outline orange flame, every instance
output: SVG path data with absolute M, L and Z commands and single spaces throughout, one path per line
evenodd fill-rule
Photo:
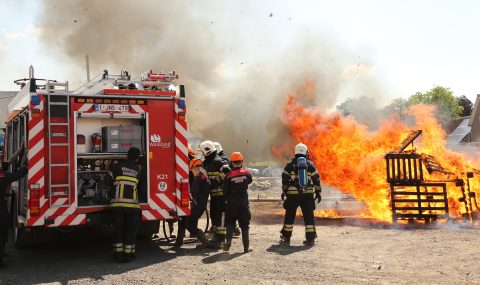
M 351 116 L 344 117 L 337 113 L 326 115 L 317 106 L 304 106 L 312 100 L 313 87 L 312 82 L 308 81 L 305 87 L 289 94 L 283 109 L 282 119 L 293 142 L 271 147 L 273 155 L 280 158 L 290 154 L 294 143 L 301 142 L 308 146 L 311 159 L 315 162 L 322 179 L 322 183 L 330 185 L 345 193 L 351 194 L 358 200 L 362 201 L 367 205 L 368 211 L 366 215 L 382 221 L 391 221 L 390 196 L 389 185 L 386 180 L 386 171 L 385 154 L 396 148 L 408 134 L 411 128 L 423 130 L 423 134 L 416 142 L 420 152 L 433 155 L 443 167 L 461 177 L 465 177 L 465 173 L 472 170 L 474 164 L 466 159 L 462 154 L 451 151 L 446 148 L 445 132 L 435 118 L 433 114 L 435 107 L 423 105 L 416 105 L 409 108 L 407 113 L 415 118 L 415 124 L 409 127 L 396 116 L 392 116 L 382 122 L 380 127 L 376 132 L 369 131 L 367 126 L 359 123 Z M 450 215 L 459 215 L 464 208 L 457 200 L 462 196 L 462 191 L 450 182 L 448 187 Z M 474 189 L 480 185 L 477 180 L 472 180 Z M 436 178 L 446 180 L 445 175 Z

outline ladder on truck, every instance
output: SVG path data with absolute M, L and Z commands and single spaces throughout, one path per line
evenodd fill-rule
M 68 82 L 58 82 L 48 80 L 46 86 L 47 118 L 48 134 L 47 132 L 48 142 L 48 186 L 50 207 L 65 207 L 72 204 L 71 191 L 70 150 L 71 150 L 69 125 L 70 127 L 69 110 L 69 103 Z

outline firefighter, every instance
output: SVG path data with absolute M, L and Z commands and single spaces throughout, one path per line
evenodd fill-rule
M 177 235 L 173 234 L 174 230 L 174 226 L 175 220 L 171 219 L 167 220 L 168 227 L 169 231 L 169 238 L 175 238 L 176 240 L 174 246 L 179 247 L 183 245 L 183 241 L 185 234 L 186 225 L 185 224 L 184 217 L 180 217 L 178 221 Z M 189 162 L 196 158 L 196 153 L 190 145 L 188 148 L 188 156 Z M 190 172 L 189 170 L 189 179 L 190 187 L 194 179 L 194 175 L 191 170 Z M 157 239 L 158 236 L 153 237 Z
M 230 168 L 228 164 L 218 156 L 215 146 L 212 141 L 205 141 L 200 144 L 200 149 L 204 156 L 203 167 L 206 171 L 210 184 L 210 215 L 214 232 L 214 236 L 212 240 L 214 247 L 219 248 L 223 246 L 225 239 L 225 234 L 226 234 L 224 225 L 223 216 L 225 209 L 225 201 L 222 188 L 222 185 L 225 174 L 229 172 Z
M 183 245 L 183 241 L 185 236 L 186 226 L 186 217 L 180 217 L 178 223 L 177 235 L 176 236 L 172 234 L 173 230 L 173 225 L 174 221 L 169 219 L 168 223 L 170 231 L 170 237 L 172 238 L 176 238 L 176 240 L 174 246 L 176 247 L 180 247 Z M 188 150 L 189 168 L 189 180 L 190 192 L 192 192 L 193 183 L 195 179 L 195 175 L 191 168 L 193 159 L 194 160 L 198 158 L 197 157 L 195 151 L 189 145 Z M 190 233 L 191 238 L 196 236 L 196 232 L 192 233 L 194 234 Z M 207 201 L 208 199 L 208 194 L 207 196 Z
M 284 219 L 284 224 L 281 233 L 281 243 L 289 245 L 297 209 L 300 205 L 303 214 L 305 227 L 306 237 L 304 244 L 311 247 L 315 244 L 316 232 L 314 220 L 315 199 L 318 204 L 321 200 L 321 192 L 320 177 L 313 162 L 309 160 L 308 153 L 308 149 L 306 145 L 300 143 L 295 146 L 295 157 L 286 165 L 282 174 L 282 200 L 286 199 L 283 205 L 286 211 Z
M 22 159 L 23 166 L 19 169 L 21 170 L 10 173 L 7 172 L 7 168 L 9 164 L 15 160 L 19 156 L 24 156 L 20 154 L 22 154 L 24 149 L 23 142 L 19 148 L 12 156 L 9 160 L 0 164 L 0 230 L 0 268 L 7 266 L 3 261 L 5 247 L 8 240 L 8 235 L 9 215 L 7 210 L 7 206 L 6 199 L 5 195 L 8 190 L 11 183 L 20 179 L 25 176 L 28 172 L 28 168 L 25 166 L 27 162 Z
M 226 242 L 224 248 L 225 252 L 230 249 L 236 223 L 238 221 L 241 229 L 244 254 L 252 251 L 249 245 L 249 227 L 251 216 L 248 198 L 248 185 L 252 183 L 252 177 L 249 171 L 242 168 L 243 162 L 243 155 L 239 152 L 233 152 L 230 158 L 233 168 L 225 177 L 223 184 L 223 188 L 226 201 Z
M 227 155 L 225 155 L 222 145 L 218 142 L 213 142 L 214 145 L 216 150 L 217 150 L 217 153 L 222 160 L 228 164 L 231 169 L 232 167 L 232 165 Z M 239 236 L 240 234 L 240 229 L 237 224 L 236 226 L 235 224 L 234 232 L 234 236 Z
M 138 187 L 140 176 L 140 172 L 139 167 L 135 164 L 139 159 L 140 151 L 137 147 L 133 147 L 128 150 L 127 156 L 127 160 L 118 163 L 113 166 L 111 170 L 112 174 L 113 192 L 112 199 L 110 205 L 113 217 L 114 239 L 114 258 L 120 262 L 128 262 L 133 260 L 135 256 L 135 242 L 138 227 L 141 221 L 141 213 L 140 206 L 138 202 Z
M 202 244 L 203 247 L 211 247 L 210 243 L 206 238 L 204 232 L 198 228 L 198 221 L 205 211 L 207 205 L 210 189 L 209 181 L 202 168 L 202 160 L 195 158 L 190 161 L 190 171 L 193 175 L 194 179 L 190 181 L 190 191 L 192 204 L 191 209 L 191 215 L 179 221 L 179 227 L 175 247 L 179 247 L 183 245 L 183 241 L 185 234 L 185 227 L 193 237 L 197 237 Z

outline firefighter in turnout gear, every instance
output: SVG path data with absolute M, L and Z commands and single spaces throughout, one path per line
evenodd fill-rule
M 193 175 L 193 180 L 189 180 L 190 186 L 190 191 L 192 203 L 191 206 L 191 214 L 187 217 L 179 221 L 179 225 L 177 237 L 175 244 L 175 247 L 181 247 L 183 244 L 183 240 L 185 236 L 185 229 L 187 229 L 191 235 L 197 237 L 202 244 L 203 247 L 211 247 L 210 243 L 205 236 L 204 232 L 198 228 L 198 219 L 202 216 L 206 209 L 210 190 L 209 180 L 202 168 L 202 161 L 194 157 L 190 162 L 190 171 Z
M 176 240 L 174 246 L 176 247 L 180 247 L 183 245 L 183 241 L 185 236 L 186 226 L 186 217 L 181 217 L 178 219 L 178 223 L 177 236 L 173 235 L 174 224 L 174 220 L 167 220 L 170 236 L 170 238 L 176 238 Z M 196 153 L 195 152 L 192 147 L 188 146 L 188 157 L 190 170 L 189 171 L 189 181 L 190 189 L 192 189 L 192 184 L 195 179 L 195 176 L 191 169 L 191 164 L 193 160 L 197 159 Z M 191 232 L 191 236 L 196 236 L 196 234 Z
M 140 206 L 138 202 L 138 187 L 140 176 L 140 172 L 139 167 L 134 163 L 138 161 L 140 154 L 139 148 L 131 147 L 128 152 L 126 161 L 120 162 L 114 165 L 111 170 L 112 173 L 113 191 L 112 199 L 110 205 L 113 218 L 114 238 L 114 256 L 117 261 L 124 262 L 128 262 L 133 260 L 135 256 L 135 243 L 137 230 L 141 221 L 141 213 Z
M 11 183 L 20 179 L 25 176 L 28 172 L 28 168 L 25 166 L 21 166 L 20 170 L 12 173 L 7 172 L 8 165 L 16 159 L 23 152 L 24 148 L 22 143 L 19 149 L 12 155 L 11 159 L 7 162 L 0 163 L 0 268 L 7 266 L 3 261 L 5 247 L 8 240 L 9 215 L 7 210 L 7 206 L 6 199 L 5 195 L 8 190 Z M 22 161 L 22 165 L 27 163 Z
M 213 242 L 214 246 L 219 248 L 222 247 L 225 240 L 225 230 L 223 216 L 225 209 L 225 200 L 222 185 L 225 174 L 230 171 L 229 165 L 219 157 L 212 141 L 205 141 L 200 144 L 200 149 L 204 156 L 203 167 L 206 171 L 210 184 L 210 215 L 214 232 Z
M 314 221 L 315 199 L 318 204 L 321 200 L 321 192 L 320 177 L 313 162 L 308 159 L 308 149 L 306 145 L 300 143 L 295 146 L 295 158 L 286 165 L 282 174 L 282 200 L 286 199 L 283 205 L 286 211 L 284 219 L 284 224 L 281 233 L 281 243 L 289 245 L 297 209 L 300 205 L 304 219 L 306 236 L 305 245 L 312 246 L 315 244 L 316 232 Z
M 218 155 L 219 155 L 222 160 L 228 164 L 230 168 L 232 168 L 232 164 L 227 155 L 225 155 L 222 145 L 218 142 L 213 142 L 214 145 Z M 234 236 L 239 236 L 240 234 L 240 229 L 237 224 L 236 226 L 235 224 L 234 232 Z
M 249 245 L 249 226 L 251 217 L 251 213 L 249 208 L 248 193 L 247 194 L 248 185 L 252 183 L 252 177 L 249 171 L 242 168 L 243 160 L 243 155 L 239 152 L 233 152 L 230 158 L 233 168 L 225 177 L 223 184 L 223 188 L 226 201 L 226 242 L 224 248 L 225 252 L 229 250 L 231 246 L 234 229 L 236 222 L 238 221 L 241 229 L 244 254 L 252 251 Z

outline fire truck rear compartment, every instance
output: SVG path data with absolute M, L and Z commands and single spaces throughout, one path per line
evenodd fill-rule
M 77 148 L 75 149 L 76 155 L 76 168 L 77 172 L 76 183 L 77 188 L 76 193 L 79 207 L 100 206 L 107 205 L 111 198 L 111 188 L 107 184 L 106 176 L 110 168 L 116 163 L 126 159 L 126 153 L 131 146 L 137 147 L 141 150 L 142 154 L 139 167 L 144 171 L 146 168 L 146 160 L 143 155 L 145 152 L 145 119 L 93 118 L 78 118 L 76 124 Z M 142 178 L 140 189 L 139 202 L 147 202 L 146 185 L 146 181 Z M 101 140 L 101 146 L 95 145 Z

